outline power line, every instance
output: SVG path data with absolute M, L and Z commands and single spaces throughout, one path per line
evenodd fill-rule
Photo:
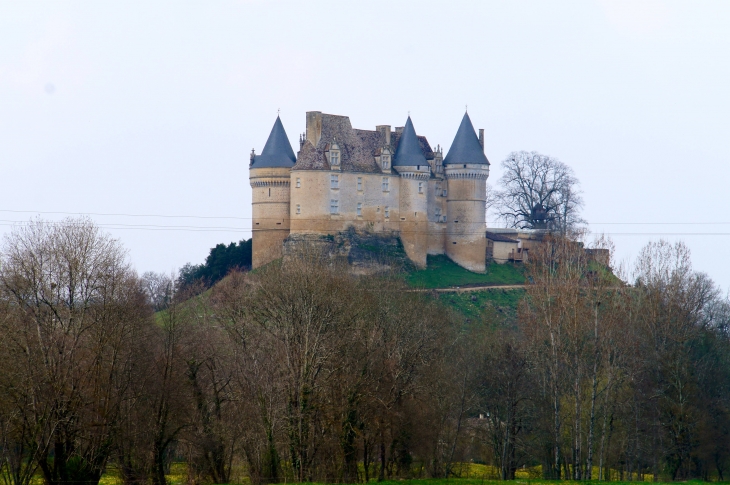
M 124 224 L 96 224 L 99 228 L 122 230 L 163 231 L 194 232 L 222 232 L 251 233 L 254 229 L 247 227 L 222 227 L 186 226 L 142 225 Z M 617 236 L 730 236 L 730 232 L 615 232 L 607 232 L 606 235 Z M 397 231 L 403 234 L 426 235 L 435 234 L 431 231 L 392 230 L 369 231 L 376 234 L 392 234 Z M 486 231 L 479 231 L 457 232 L 447 232 L 441 231 L 434 235 L 451 236 L 483 235 Z M 0 220 L 0 226 L 23 226 L 33 224 L 36 222 L 22 221 Z M 59 225 L 65 223 L 56 221 L 43 221 L 42 224 Z
M 0 212 L 37 214 L 46 214 L 102 216 L 127 217 L 149 217 L 172 218 L 209 219 L 225 219 L 251 221 L 254 217 L 216 216 L 182 215 L 156 214 L 105 213 L 89 212 L 42 211 L 0 209 Z M 588 225 L 730 225 L 730 222 L 700 222 L 696 221 L 688 222 L 655 222 L 589 222 Z M 330 220 L 325 218 L 297 218 L 294 220 L 303 221 L 323 221 Z M 281 218 L 265 217 L 260 217 L 256 220 L 281 220 Z M 487 224 L 499 224 L 504 221 L 486 221 Z

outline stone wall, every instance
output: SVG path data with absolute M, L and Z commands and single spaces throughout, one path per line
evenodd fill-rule
M 252 188 L 252 267 L 257 268 L 282 256 L 282 242 L 289 236 L 290 224 L 289 209 L 290 205 L 289 168 L 260 168 L 250 170 L 250 181 Z

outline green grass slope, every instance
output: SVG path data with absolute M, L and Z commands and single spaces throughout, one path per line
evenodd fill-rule
M 428 256 L 426 269 L 412 271 L 407 274 L 406 279 L 407 283 L 413 287 L 429 289 L 438 288 L 461 287 L 488 285 L 515 285 L 524 284 L 525 280 L 522 267 L 511 263 L 499 264 L 492 262 L 487 267 L 487 271 L 483 274 L 471 272 L 461 267 L 442 254 L 438 256 Z
M 487 289 L 478 291 L 460 292 L 445 292 L 439 294 L 439 298 L 442 303 L 467 323 L 474 322 L 480 319 L 486 319 L 492 321 L 500 321 L 504 323 L 511 323 L 516 320 L 518 305 L 525 295 L 525 289 Z

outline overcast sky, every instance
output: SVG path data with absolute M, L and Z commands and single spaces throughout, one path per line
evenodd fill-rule
M 682 239 L 691 247 L 695 268 L 708 274 L 726 290 L 730 287 L 730 2 L 600 1 L 472 1 L 404 2 L 350 1 L 80 2 L 0 1 L 0 233 L 37 215 L 52 221 L 64 216 L 55 212 L 86 213 L 123 241 L 137 270 L 172 271 L 187 262 L 201 263 L 213 245 L 250 237 L 251 192 L 248 180 L 249 151 L 262 149 L 278 111 L 296 152 L 308 109 L 349 116 L 356 128 L 374 129 L 377 124 L 403 125 L 410 111 L 417 133 L 448 149 L 466 106 L 476 128 L 486 128 L 486 154 L 492 163 L 490 181 L 493 186 L 501 174 L 500 162 L 513 150 L 535 150 L 558 158 L 573 168 L 584 190 L 584 215 L 593 231 L 612 234 L 619 259 L 630 261 L 649 239 Z M 102 214 L 159 215 L 176 217 L 138 217 Z

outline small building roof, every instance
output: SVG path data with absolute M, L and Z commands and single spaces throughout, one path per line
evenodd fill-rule
M 518 243 L 519 242 L 515 239 L 510 238 L 502 234 L 490 232 L 488 230 L 486 233 L 486 238 L 496 242 Z
M 465 113 L 451 146 L 443 162 L 445 164 L 483 164 L 490 165 L 488 160 L 480 143 L 468 114 L 469 113 Z
M 278 115 L 276 120 L 260 156 L 255 154 L 250 168 L 272 168 L 281 167 L 290 168 L 295 164 L 296 160 L 293 150 L 279 116 Z
M 422 150 L 412 122 L 409 116 L 400 137 L 394 157 L 393 167 L 404 166 L 408 166 L 427 165 L 427 161 Z

